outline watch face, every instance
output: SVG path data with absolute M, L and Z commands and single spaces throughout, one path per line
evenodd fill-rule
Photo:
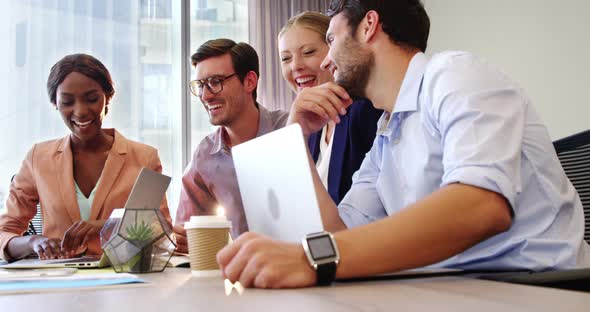
M 322 236 L 314 238 L 308 239 L 308 243 L 309 249 L 314 260 L 318 261 L 327 258 L 336 257 L 335 249 L 329 236 L 325 235 L 327 236 Z

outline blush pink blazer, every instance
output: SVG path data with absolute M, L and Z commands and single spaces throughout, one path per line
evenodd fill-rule
M 80 212 L 76 197 L 73 170 L 73 158 L 70 146 L 70 135 L 63 138 L 35 144 L 28 153 L 10 186 L 9 194 L 6 204 L 6 213 L 0 216 L 0 255 L 6 260 L 12 260 L 6 252 L 7 243 L 13 237 L 22 235 L 28 229 L 28 222 L 36 215 L 37 204 L 40 203 L 43 223 L 43 236 L 62 239 L 63 235 L 70 226 L 81 219 Z M 114 143 L 108 155 L 91 207 L 89 221 L 107 219 L 113 210 L 124 206 L 141 168 L 146 167 L 158 172 L 162 172 L 162 166 L 156 149 L 147 145 L 129 140 L 113 129 L 105 129 L 109 134 L 114 135 Z M 100 242 L 97 238 L 88 243 L 88 254 L 101 254 Z M 160 210 L 167 221 L 172 224 L 165 196 L 160 205 Z

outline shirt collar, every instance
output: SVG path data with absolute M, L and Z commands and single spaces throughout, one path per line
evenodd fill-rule
M 223 150 L 227 149 L 227 147 L 222 138 L 223 138 L 224 132 L 225 132 L 223 127 L 221 125 L 219 128 L 218 126 L 214 136 L 213 137 L 213 143 L 212 148 L 210 152 L 210 154 L 215 154 L 219 153 Z
M 390 127 L 389 126 L 392 116 L 400 115 L 397 113 L 408 112 L 412 112 L 418 110 L 418 98 L 422 81 L 428 60 L 425 54 L 420 52 L 415 54 L 411 60 L 401 85 L 400 90 L 395 103 L 393 113 L 391 114 L 385 111 L 382 115 L 378 122 L 378 132 L 383 133 L 385 129 Z
M 128 149 L 127 139 L 122 135 L 114 128 L 102 128 L 103 131 L 114 138 L 113 144 L 111 149 L 119 154 L 126 154 Z M 71 134 L 67 134 L 61 141 L 60 145 L 57 148 L 57 152 L 61 153 L 62 152 L 70 150 L 71 140 Z
M 259 114 L 258 129 L 256 137 L 261 136 L 262 134 L 270 132 L 272 129 L 272 123 L 271 116 L 268 110 L 261 105 L 257 103 L 256 104 Z M 213 139 L 213 147 L 211 150 L 210 154 L 214 154 L 219 153 L 223 151 L 229 153 L 231 149 L 227 145 L 223 139 L 223 137 L 225 134 L 225 128 L 221 126 L 217 129 Z
M 425 54 L 421 52 L 415 54 L 409 64 L 405 75 L 397 98 L 394 107 L 393 113 L 416 111 L 418 106 L 418 97 L 421 84 L 428 60 Z

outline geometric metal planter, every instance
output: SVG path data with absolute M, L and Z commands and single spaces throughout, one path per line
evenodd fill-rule
M 105 224 L 100 234 L 102 248 L 116 272 L 145 273 L 163 271 L 176 248 L 174 236 L 171 228 L 162 215 L 159 209 L 142 209 L 128 208 L 123 211 L 114 212 Z

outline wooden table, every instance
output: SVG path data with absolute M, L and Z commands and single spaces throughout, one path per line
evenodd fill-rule
M 503 283 L 459 277 L 443 277 L 347 283 L 337 283 L 330 287 L 318 287 L 302 289 L 278 290 L 246 289 L 241 296 L 234 290 L 230 296 L 226 296 L 223 281 L 219 278 L 193 278 L 189 269 L 169 268 L 165 272 L 140 275 L 149 284 L 111 287 L 91 290 L 82 289 L 15 295 L 0 295 L 0 311 L 131 311 L 135 312 L 152 311 L 306 311 L 467 311 L 472 312 L 499 311 L 590 311 L 590 294 L 586 293 Z

